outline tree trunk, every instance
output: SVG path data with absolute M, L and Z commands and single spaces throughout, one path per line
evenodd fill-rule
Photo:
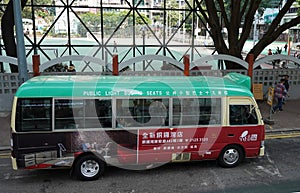
M 13 4 L 13 0 L 10 0 L 6 8 L 3 17 L 2 15 L 1 24 L 2 38 L 3 40 L 6 53 L 7 56 L 9 56 L 17 58 L 17 51 L 16 44 L 14 36 L 14 24 L 15 26 L 14 19 Z M 8 64 L 10 65 L 10 69 L 12 73 L 17 73 L 18 71 L 18 66 L 13 64 Z M 21 0 L 21 5 L 22 9 L 23 9 L 27 2 L 27 0 Z

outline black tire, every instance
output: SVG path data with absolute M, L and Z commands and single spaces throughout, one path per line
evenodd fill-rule
M 74 166 L 74 170 L 76 178 L 80 180 L 89 181 L 98 179 L 101 175 L 103 175 L 105 168 L 105 162 L 104 162 L 98 157 L 94 155 L 84 155 L 86 156 L 79 157 L 76 161 Z
M 243 160 L 245 156 L 243 151 L 240 146 L 234 145 L 228 145 L 222 150 L 218 158 L 218 163 L 220 166 L 228 168 L 235 167 L 240 164 Z

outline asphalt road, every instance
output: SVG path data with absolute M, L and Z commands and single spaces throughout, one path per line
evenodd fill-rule
M 186 192 L 191 193 L 214 193 L 218 192 L 225 193 L 285 193 L 300 192 L 300 137 L 293 138 L 273 139 L 266 140 L 266 154 L 263 158 L 247 159 L 239 166 L 235 168 L 221 168 L 216 165 L 215 161 L 208 161 L 189 163 L 184 163 L 168 164 L 151 170 L 139 171 L 125 170 L 113 167 L 108 167 L 103 177 L 96 181 L 86 182 L 79 181 L 69 178 L 69 170 L 22 170 L 14 171 L 11 167 L 10 159 L 0 153 L 0 192 L 5 193 L 88 193 L 92 192 L 107 193 L 180 193 Z

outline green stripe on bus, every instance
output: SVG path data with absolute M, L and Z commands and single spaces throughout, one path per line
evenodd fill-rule
M 157 97 L 180 96 L 184 97 L 195 96 L 248 96 L 252 96 L 250 89 L 250 78 L 247 76 L 235 73 L 231 73 L 223 77 L 191 76 L 182 76 L 178 77 L 172 76 L 93 76 L 40 76 L 32 78 L 20 86 L 16 94 L 17 97 L 25 98 L 38 97 L 97 97 L 126 96 L 151 97 Z

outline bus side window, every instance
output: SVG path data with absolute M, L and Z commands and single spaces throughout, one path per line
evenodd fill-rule
M 155 126 L 164 126 L 168 125 L 168 107 L 169 109 L 168 99 L 116 99 L 116 126 L 121 128 L 122 127 L 134 127 Z
M 150 122 L 151 123 L 150 126 L 165 126 L 166 122 L 167 112 L 168 112 L 166 107 L 162 102 L 158 101 L 155 101 L 151 103 L 149 107 L 149 113 L 151 117 Z
M 108 128 L 112 126 L 111 100 L 93 99 L 55 99 L 55 129 L 75 129 L 96 128 Z
M 257 124 L 258 122 L 256 113 L 255 108 L 251 105 L 230 105 L 230 125 L 240 125 L 253 124 Z
M 172 112 L 173 110 L 173 115 L 172 119 L 173 121 L 173 125 L 175 126 L 180 124 L 180 119 L 181 105 L 180 100 L 178 98 L 174 98 L 173 101 L 173 107 Z
M 198 99 L 194 98 L 187 98 L 181 100 L 181 112 L 180 121 L 180 125 L 198 125 L 199 119 L 199 106 Z
M 72 100 L 66 99 L 56 99 L 55 102 L 55 129 L 74 129 L 76 128 L 75 121 L 73 115 Z
M 186 125 L 220 125 L 221 123 L 221 99 L 219 98 L 174 98 L 173 101 L 173 125 L 177 125 L 181 126 Z
M 99 125 L 103 128 L 111 128 L 112 126 L 112 107 L 111 100 L 101 99 L 96 99 L 95 101 L 95 105 L 98 119 L 100 123 Z
M 221 123 L 221 99 L 219 98 L 200 98 L 199 101 L 199 110 L 200 114 L 199 121 L 199 125 L 220 125 Z
M 16 124 L 17 127 L 16 130 L 21 132 L 32 131 L 50 131 L 52 128 L 51 124 L 52 110 L 51 99 L 39 98 L 41 99 L 19 99 L 18 102 Z

